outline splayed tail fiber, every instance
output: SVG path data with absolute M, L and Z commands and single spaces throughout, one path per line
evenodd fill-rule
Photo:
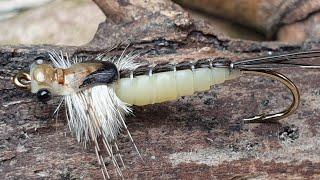
M 238 69 L 277 69 L 294 67 L 303 68 L 320 68 L 320 64 L 319 60 L 320 56 L 320 50 L 309 50 L 311 51 L 296 52 L 277 55 L 260 57 L 254 58 L 245 59 L 235 62 L 231 64 L 232 67 Z

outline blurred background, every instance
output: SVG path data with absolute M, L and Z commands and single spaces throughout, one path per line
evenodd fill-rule
M 320 36 L 320 1 L 316 0 L 269 0 L 267 1 L 255 0 L 173 0 L 188 10 L 192 16 L 200 17 L 210 24 L 213 24 L 217 31 L 231 38 L 259 41 L 281 41 L 295 43 L 300 43 L 306 40 L 318 40 Z M 90 41 L 94 35 L 99 24 L 105 20 L 105 16 L 92 0 L 0 0 L 0 45 L 11 44 L 45 44 L 68 45 L 82 45 Z M 127 1 L 133 3 L 135 0 Z
M 90 41 L 96 31 L 99 24 L 105 20 L 105 16 L 95 4 L 95 3 L 90 0 L 0 0 L 0 45 L 9 44 L 46 44 L 69 45 L 81 45 Z
M 0 44 L 42 44 L 75 45 L 81 45 L 87 43 L 93 36 L 99 24 L 100 23 L 105 20 L 104 15 L 92 0 L 0 0 Z M 191 10 L 188 8 L 190 12 L 195 16 L 199 16 L 204 19 L 209 23 L 214 24 L 218 31 L 234 38 L 239 38 L 255 40 L 264 40 L 263 35 L 255 31 L 227 20 L 224 20 L 208 13 L 204 13 L 200 10 Z

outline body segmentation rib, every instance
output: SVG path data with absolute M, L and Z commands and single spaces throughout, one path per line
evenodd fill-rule
M 163 72 L 147 75 L 140 75 L 135 77 L 123 78 L 117 81 L 113 86 L 117 95 L 122 101 L 132 105 L 136 105 L 140 106 L 144 105 L 164 102 L 177 99 L 182 96 L 188 96 L 194 94 L 195 92 L 208 91 L 212 85 L 223 83 L 225 81 L 239 76 L 240 72 L 236 70 L 230 70 L 230 68 L 196 68 L 198 69 L 193 69 Z

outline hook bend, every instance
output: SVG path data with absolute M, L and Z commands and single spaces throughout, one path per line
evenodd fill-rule
M 276 80 L 281 82 L 283 84 L 289 89 L 292 95 L 293 99 L 291 104 L 289 107 L 282 111 L 277 113 L 269 114 L 265 115 L 265 114 L 258 115 L 250 118 L 242 119 L 247 123 L 275 123 L 279 121 L 279 120 L 289 116 L 289 115 L 293 114 L 298 107 L 300 102 L 300 94 L 298 89 L 294 83 L 288 78 L 282 74 L 271 70 L 259 69 L 241 69 L 242 74 L 252 75 L 256 75 L 268 77 Z

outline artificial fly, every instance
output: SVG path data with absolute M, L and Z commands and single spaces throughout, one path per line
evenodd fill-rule
M 293 97 L 291 105 L 283 111 L 267 115 L 259 115 L 244 120 L 250 123 L 276 122 L 294 113 L 298 107 L 300 100 L 299 90 L 292 81 L 285 76 L 273 70 L 288 67 L 313 68 L 320 68 L 317 64 L 297 63 L 298 60 L 314 59 L 320 57 L 320 50 L 311 50 L 313 51 L 299 52 L 246 59 L 234 62 L 226 59 L 203 59 L 193 62 L 170 63 L 153 65 L 133 61 L 140 54 L 134 53 L 123 54 L 111 58 L 101 55 L 89 61 L 72 61 L 55 52 L 49 52 L 50 62 L 46 62 L 42 59 L 37 59 L 30 67 L 30 73 L 20 72 L 14 76 L 13 81 L 16 86 L 27 89 L 36 94 L 39 101 L 46 102 L 54 96 L 61 96 L 62 100 L 59 106 L 64 102 L 66 109 L 67 118 L 69 127 L 79 142 L 92 142 L 99 162 L 104 179 L 110 178 L 102 153 L 102 147 L 107 152 L 119 176 L 123 177 L 119 162 L 124 165 L 116 140 L 119 133 L 124 128 L 139 155 L 138 149 L 134 143 L 125 123 L 125 115 L 132 113 L 130 106 L 135 105 L 140 106 L 174 100 L 182 96 L 188 96 L 200 91 L 207 91 L 213 85 L 237 78 L 243 75 L 256 75 L 265 76 L 279 81 L 289 89 Z

